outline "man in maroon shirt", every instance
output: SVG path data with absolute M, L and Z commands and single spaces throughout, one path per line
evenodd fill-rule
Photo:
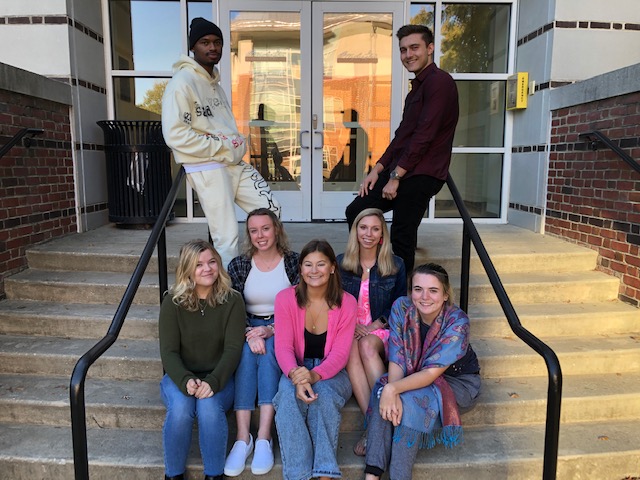
M 447 178 L 455 130 L 459 115 L 458 94 L 455 82 L 449 74 L 439 69 L 433 62 L 433 33 L 424 25 L 405 25 L 397 31 L 399 41 L 401 60 L 407 70 L 415 74 L 415 78 L 411 81 L 412 87 L 406 98 L 402 120 L 389 146 L 360 186 L 358 195 L 346 210 L 346 218 L 350 229 L 357 214 L 366 208 L 378 208 L 386 212 L 392 210 L 391 240 L 394 253 L 403 259 L 408 273 L 412 271 L 417 243 L 417 231 L 431 197 L 439 192 Z

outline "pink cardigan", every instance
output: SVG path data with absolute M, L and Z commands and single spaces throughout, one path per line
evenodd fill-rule
M 290 287 L 278 293 L 275 299 L 275 355 L 281 369 L 286 376 L 293 368 L 303 365 L 305 344 L 304 340 L 305 318 L 306 310 L 298 307 L 295 295 L 295 287 Z M 341 308 L 335 307 L 328 312 L 328 327 L 323 363 L 313 369 L 324 379 L 331 378 L 346 366 L 353 340 L 356 322 L 357 308 L 357 300 L 350 294 L 344 291 Z

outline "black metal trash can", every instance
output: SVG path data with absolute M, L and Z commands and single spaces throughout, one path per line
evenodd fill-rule
M 172 185 L 171 168 L 171 151 L 164 141 L 160 121 L 114 121 L 97 121 L 104 133 L 107 174 L 109 220 L 119 225 L 153 224 L 157 219 Z

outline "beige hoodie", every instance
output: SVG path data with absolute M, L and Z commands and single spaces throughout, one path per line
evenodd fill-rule
M 162 130 L 167 145 L 173 150 L 175 161 L 180 164 L 188 164 L 192 166 L 200 163 L 205 170 L 208 164 L 215 168 L 221 165 L 234 165 L 240 163 L 246 151 L 246 140 L 239 132 L 227 98 L 219 83 L 219 71 L 214 67 L 212 76 L 192 58 L 183 55 L 173 66 L 174 75 L 166 87 L 162 101 Z

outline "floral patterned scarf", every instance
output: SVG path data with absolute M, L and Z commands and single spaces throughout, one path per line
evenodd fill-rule
M 406 376 L 428 368 L 449 366 L 465 355 L 468 345 L 469 323 L 467 315 L 456 305 L 445 306 L 429 328 L 423 345 L 421 345 L 419 314 L 409 297 L 400 297 L 393 305 L 390 317 L 389 360 L 400 366 Z M 452 390 L 442 374 L 431 385 L 401 394 L 403 409 L 401 423 L 394 431 L 394 441 L 399 441 L 404 438 L 409 446 L 419 441 L 419 448 L 431 448 L 439 443 L 451 448 L 464 440 L 457 404 Z M 379 397 L 382 387 L 389 381 L 386 374 L 378 380 L 372 391 Z

